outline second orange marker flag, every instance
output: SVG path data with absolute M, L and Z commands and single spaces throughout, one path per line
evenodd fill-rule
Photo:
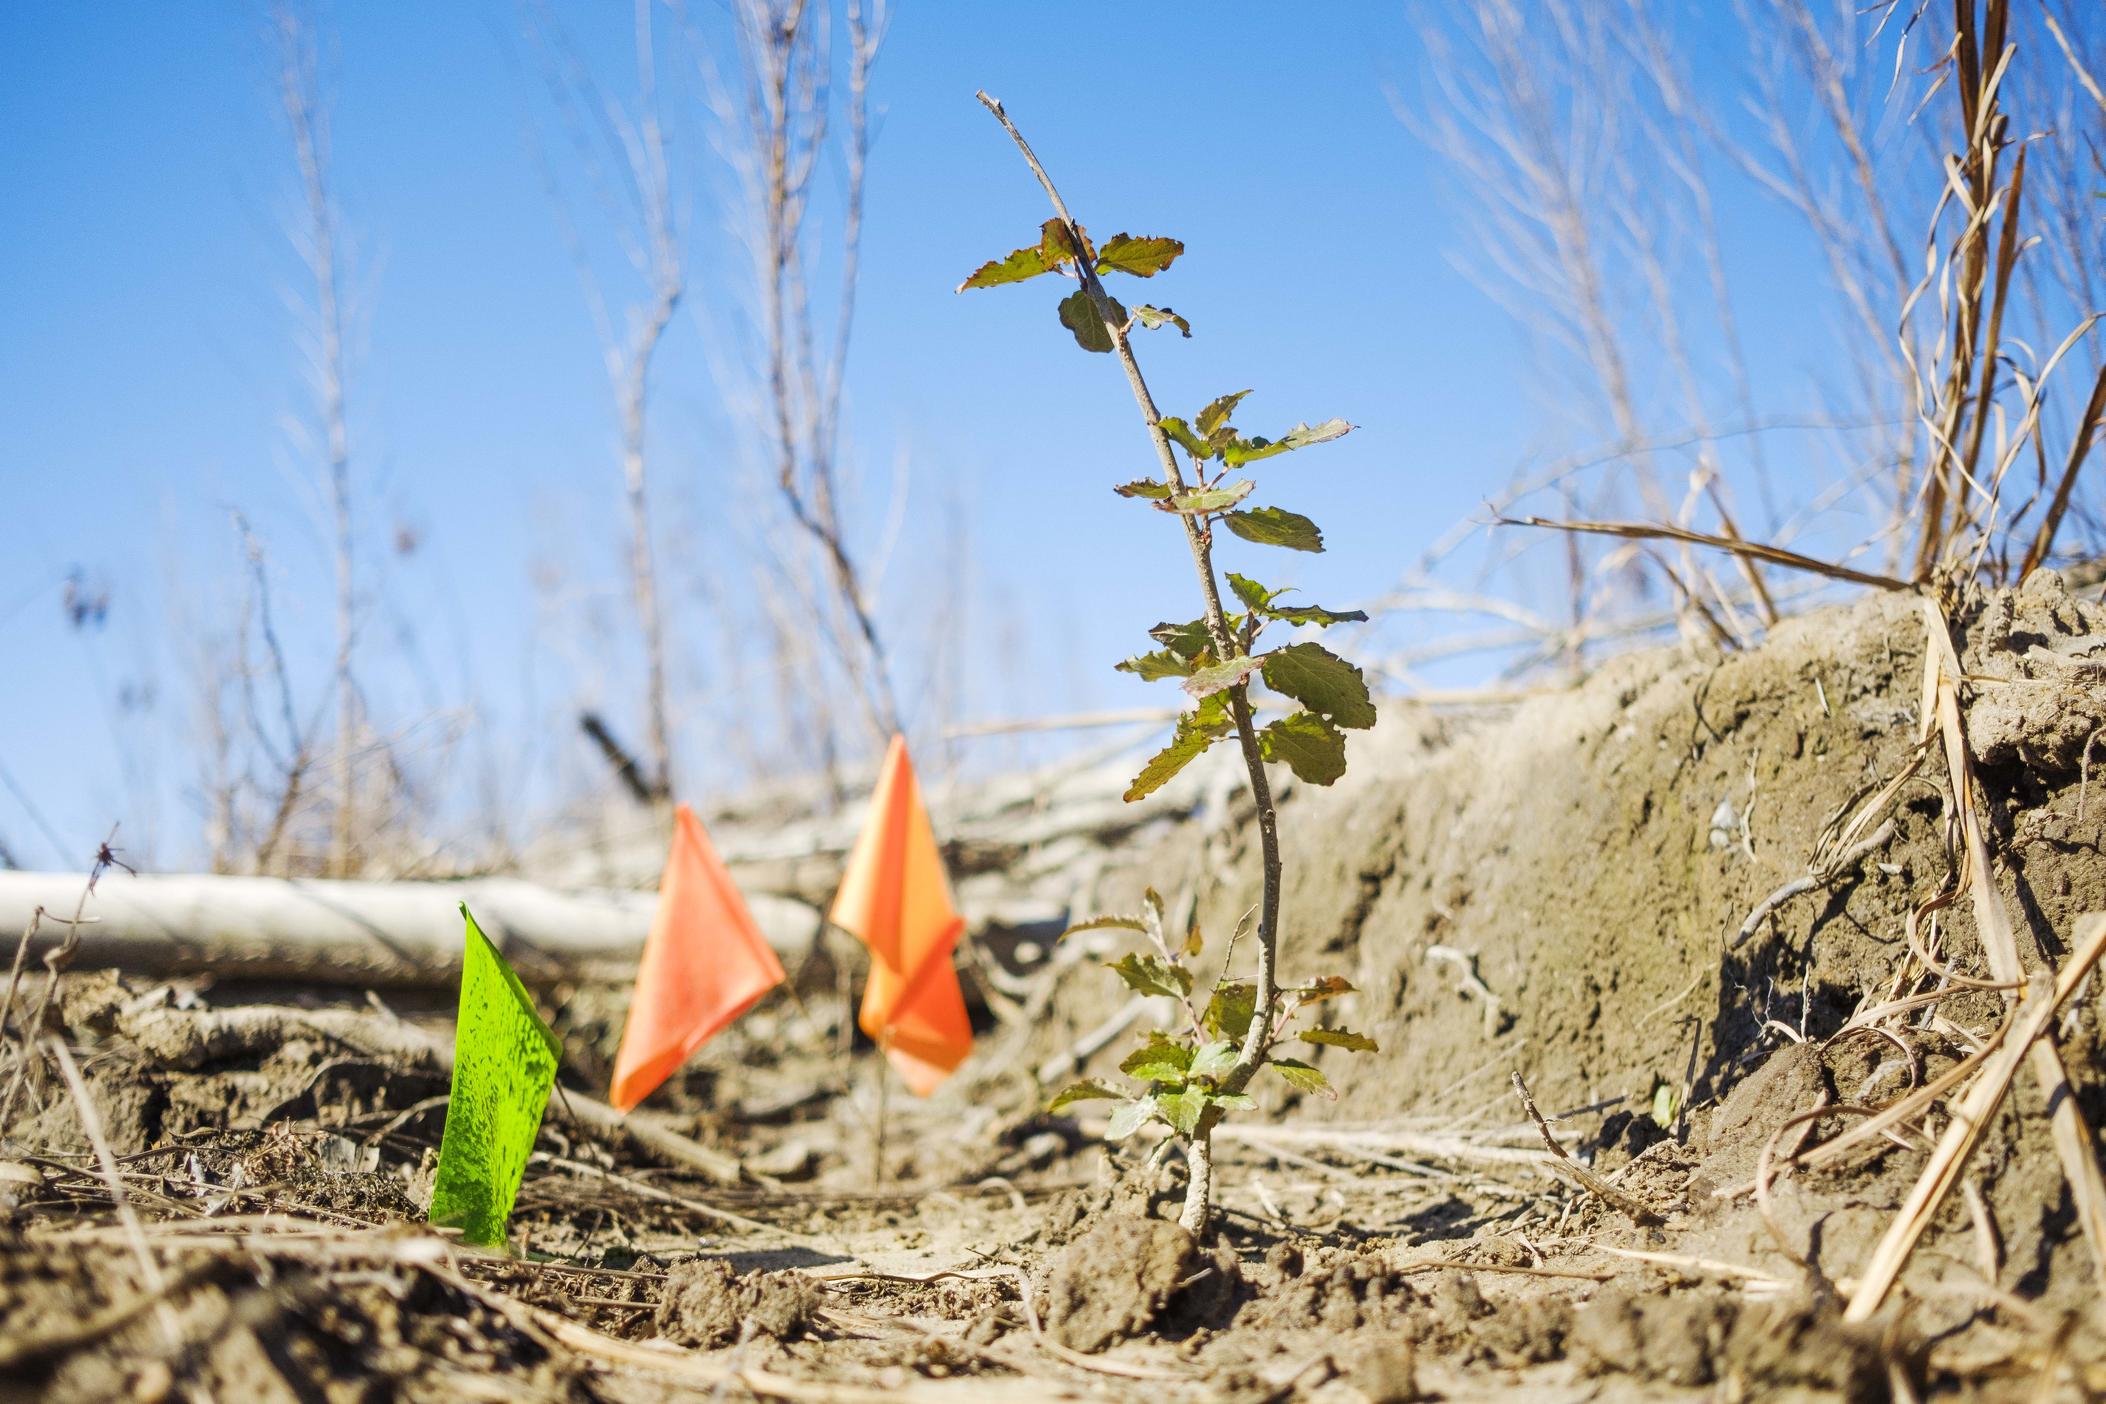
M 683 804 L 676 810 L 674 835 L 660 887 L 660 900 L 643 954 L 613 1078 L 609 1101 L 626 1112 L 650 1094 L 685 1060 L 785 978 L 782 967 L 692 810 Z
M 869 818 L 855 846 L 830 918 L 869 947 L 872 967 L 857 1022 L 881 1047 L 914 1094 L 927 1097 L 970 1053 L 972 1034 L 951 954 L 965 924 L 952 905 L 942 861 L 902 738 L 894 737 L 884 761 Z

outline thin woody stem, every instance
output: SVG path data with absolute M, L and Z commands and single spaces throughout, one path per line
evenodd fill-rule
M 1220 1081 L 1223 1092 L 1239 1093 L 1265 1062 L 1277 1003 L 1276 941 L 1281 882 L 1276 813 L 1245 683 L 1228 689 L 1228 699 L 1256 808 L 1263 867 L 1263 893 L 1256 933 L 1258 950 L 1256 1008 L 1234 1067 Z M 1007 131 L 1046 193 L 1074 248 L 1079 279 L 1108 331 L 1161 464 L 1164 482 L 1176 493 L 1187 487 L 1173 448 L 1129 341 L 1128 326 L 1119 316 L 1086 256 L 1080 229 L 1044 168 L 999 101 L 982 91 L 975 94 Z M 1218 659 L 1236 657 L 1236 641 L 1226 618 L 1211 557 L 1211 529 L 1199 515 L 1179 513 L 1206 604 L 1205 622 Z M 1211 1136 L 1220 1112 L 1209 1104 L 1190 1140 L 1191 1181 L 1181 1223 L 1196 1233 L 1205 1227 L 1210 1205 L 1212 1175 Z

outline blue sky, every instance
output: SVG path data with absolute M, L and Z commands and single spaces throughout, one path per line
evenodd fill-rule
M 1156 619 L 1191 614 L 1189 566 L 1162 518 L 1109 495 L 1108 484 L 1149 471 L 1149 451 L 1112 360 L 1080 354 L 1056 325 L 1046 284 L 953 296 L 965 272 L 1033 236 L 1043 196 L 973 92 L 1002 97 L 1091 228 L 1178 235 L 1190 251 L 1149 293 L 1193 319 L 1194 339 L 1147 338 L 1144 361 L 1166 412 L 1255 385 L 1243 418 L 1258 433 L 1337 413 L 1361 427 L 1342 444 L 1280 462 L 1265 494 L 1322 522 L 1331 551 L 1266 568 L 1338 608 L 1379 595 L 1424 544 L 1475 509 L 1529 454 L 1576 446 L 1571 425 L 1546 412 L 1540 351 L 1457 268 L 1456 184 L 1395 115 L 1424 68 L 1413 13 L 1397 5 L 1142 7 L 1106 23 L 1016 23 L 993 5 L 901 0 L 876 76 L 878 120 L 848 414 L 872 536 L 895 462 L 912 464 L 906 527 L 885 584 L 885 610 L 903 632 L 950 596 L 971 597 L 960 720 L 1166 700 L 1108 669 Z M 0 651 L 14 675 L 0 696 L 0 838 L 26 866 L 75 866 L 113 820 L 155 862 L 198 859 L 196 640 L 230 618 L 245 586 L 229 510 L 243 510 L 269 545 L 273 594 L 305 707 L 320 704 L 329 642 L 328 551 L 313 508 L 315 473 L 281 427 L 306 404 L 293 353 L 300 269 L 284 230 L 296 194 L 265 9 L 245 4 L 103 6 L 27 3 L 0 8 L 0 495 L 12 527 L 0 559 Z M 360 316 L 349 391 L 362 518 L 361 654 L 383 719 L 409 727 L 461 708 L 478 717 L 484 766 L 537 774 L 511 797 L 548 802 L 591 766 L 564 721 L 582 703 L 629 704 L 628 664 L 596 635 L 623 629 L 614 419 L 586 306 L 533 152 L 546 115 L 512 0 L 363 4 L 325 8 L 336 165 Z M 696 315 L 678 321 L 658 368 L 654 452 L 667 503 L 661 548 L 678 560 L 735 559 L 756 495 L 717 369 L 739 353 L 736 316 L 716 294 L 747 276 L 722 237 L 728 182 L 692 112 L 673 131 L 695 246 Z M 1772 402 L 1833 365 L 1821 316 L 1774 296 L 1739 308 Z M 1772 287 L 1805 259 L 1804 241 L 1773 207 L 1744 194 L 1722 200 L 1735 276 Z M 724 599 L 681 593 L 669 609 L 685 687 L 707 692 Z M 564 9 L 590 60 L 618 75 L 628 44 L 626 5 Z M 683 735 L 683 789 L 699 798 L 744 777 L 706 734 Z M 70 574 L 111 599 L 100 628 L 70 628 L 61 604 Z M 398 526 L 418 537 L 409 556 L 390 549 Z M 687 62 L 670 33 L 661 62 Z

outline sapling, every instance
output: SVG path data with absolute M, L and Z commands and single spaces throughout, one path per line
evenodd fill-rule
M 1262 896 L 1256 910 L 1254 977 L 1239 977 L 1233 970 L 1234 934 L 1212 990 L 1196 996 L 1193 963 L 1203 948 L 1199 929 L 1167 930 L 1164 904 L 1152 889 L 1140 914 L 1101 916 L 1070 929 L 1127 929 L 1145 937 L 1147 949 L 1128 953 L 1108 967 L 1133 991 L 1179 1002 L 1178 1031 L 1152 1031 L 1120 1066 L 1142 1089 L 1133 1095 L 1092 1079 L 1067 1087 L 1050 1103 L 1053 1110 L 1094 1099 L 1113 1101 L 1108 1136 L 1121 1140 L 1155 1120 L 1183 1140 L 1190 1174 L 1180 1223 L 1195 1234 L 1207 1227 L 1213 1187 L 1212 1134 L 1224 1112 L 1252 1108 L 1249 1085 L 1266 1067 L 1302 1091 L 1335 1097 L 1321 1070 L 1275 1052 L 1299 1017 L 1353 987 L 1337 975 L 1282 988 L 1277 965 L 1282 874 L 1276 808 L 1266 766 L 1281 762 L 1304 782 L 1329 786 L 1346 771 L 1344 730 L 1372 727 L 1377 714 L 1360 670 L 1311 640 L 1257 647 L 1271 625 L 1323 628 L 1367 616 L 1292 603 L 1251 577 L 1231 572 L 1225 577 L 1240 611 L 1225 607 L 1213 557 L 1217 527 L 1258 546 L 1321 552 L 1322 534 L 1308 517 L 1273 506 L 1246 506 L 1255 486 L 1251 464 L 1342 437 L 1353 427 L 1341 419 L 1298 425 L 1275 439 L 1245 434 L 1232 420 L 1248 390 L 1222 395 L 1188 418 L 1159 414 L 1130 343 L 1135 330 L 1173 328 L 1189 339 L 1190 323 L 1167 306 L 1121 304 L 1104 288 L 1103 274 L 1151 278 L 1167 270 L 1185 247 L 1176 238 L 1118 235 L 1097 246 L 1069 211 L 1048 175 L 1000 103 L 983 92 L 977 95 L 1012 138 L 1053 205 L 1037 241 L 977 269 L 958 290 L 1018 283 L 1050 273 L 1078 284 L 1057 306 L 1058 319 L 1085 351 L 1114 354 L 1123 368 L 1159 462 L 1162 477 L 1118 484 L 1117 494 L 1151 506 L 1177 521 L 1198 576 L 1204 611 L 1193 621 L 1158 624 L 1149 634 L 1159 647 L 1115 665 L 1146 680 L 1178 679 L 1191 701 L 1168 744 L 1148 761 L 1124 795 L 1136 802 L 1162 786 L 1215 743 L 1235 736 L 1254 802 L 1262 862 Z M 1371 1052 L 1375 1040 L 1344 1029 L 1306 1025 L 1295 1032 L 1303 1043 Z M 1250 693 L 1258 682 L 1294 704 L 1288 714 L 1259 727 Z

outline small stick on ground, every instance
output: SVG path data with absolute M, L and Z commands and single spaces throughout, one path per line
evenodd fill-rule
M 1537 1107 L 1520 1073 L 1516 1070 L 1511 1075 L 1513 1085 L 1527 1113 L 1551 1154 L 1553 1165 L 1579 1183 L 1581 1187 L 1642 1226 L 1656 1225 L 1665 1222 L 1660 1215 L 1615 1187 L 1573 1158 L 1556 1139 Z

